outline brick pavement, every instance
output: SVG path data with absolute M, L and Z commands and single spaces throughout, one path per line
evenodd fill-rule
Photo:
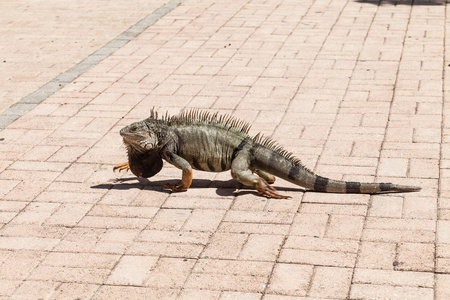
M 139 35 L 50 96 L 0 132 L 0 295 L 1 299 L 262 299 L 267 300 L 308 299 L 450 299 L 450 226 L 449 153 L 447 114 L 448 73 L 450 63 L 445 46 L 448 41 L 447 5 L 425 2 L 373 3 L 341 0 L 291 1 L 286 0 L 250 1 L 226 1 L 186 0 Z M 192 188 L 183 194 L 160 191 L 162 183 L 180 178 L 180 171 L 168 165 L 151 182 L 139 181 L 130 174 L 112 173 L 112 166 L 127 159 L 118 131 L 122 126 L 146 117 L 152 106 L 175 113 L 186 107 L 210 109 L 232 114 L 253 123 L 252 134 L 262 130 L 302 158 L 306 165 L 322 175 L 339 179 L 388 181 L 423 186 L 421 193 L 370 196 L 305 193 L 281 179 L 274 184 L 291 199 L 265 199 L 231 181 L 229 173 L 212 174 L 196 171 Z M 3 103 L 13 103 L 86 57 L 164 3 L 136 4 L 125 23 L 106 34 L 80 27 L 64 29 L 84 37 L 80 49 L 59 57 L 47 51 L 35 53 L 32 46 L 24 55 L 33 63 L 30 84 L 22 77 L 21 56 L 9 72 L 17 75 L 17 84 L 1 90 Z M 30 24 L 14 22 L 6 31 L 10 37 Z M 63 11 L 77 15 L 85 6 L 72 3 Z M 57 51 L 73 44 L 56 35 Z M 123 17 L 120 6 L 109 13 L 111 20 Z M 87 10 L 87 19 L 93 22 L 101 13 Z M 25 35 L 23 42 L 31 43 L 44 38 Z M 17 50 L 11 45 L 1 49 L 13 57 Z M 46 13 L 51 4 L 44 0 L 39 12 Z M 43 28 L 47 31 L 53 19 L 42 19 Z M 59 67 L 51 68 L 53 59 L 60 61 Z

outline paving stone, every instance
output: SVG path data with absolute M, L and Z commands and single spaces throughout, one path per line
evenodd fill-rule
M 357 264 L 358 268 L 379 269 L 384 269 L 393 270 L 396 263 L 396 247 L 397 247 L 395 243 L 387 243 L 367 242 L 363 242 L 360 247 L 360 251 L 358 255 Z
M 388 285 L 376 285 L 372 284 L 368 285 L 364 284 L 353 284 L 351 292 L 350 297 L 355 298 L 383 298 L 388 297 L 392 299 L 433 299 L 433 288 L 407 287 Z
M 271 261 L 275 260 L 278 254 L 284 239 L 284 236 L 270 235 L 259 235 L 251 234 L 248 238 L 239 256 L 240 259 L 250 260 L 265 261 Z
M 61 299 L 68 298 L 72 297 L 89 298 L 93 297 L 95 293 L 98 289 L 99 287 L 98 285 L 90 284 L 65 283 L 62 283 L 55 291 L 50 299 Z
M 230 259 L 236 259 L 241 252 L 244 245 L 247 241 L 250 235 L 243 234 L 217 233 L 211 240 L 209 245 L 208 245 L 203 253 L 203 257 L 213 258 Z
M 32 298 L 37 296 L 43 298 L 48 298 L 51 296 L 58 286 L 58 284 L 54 282 L 36 281 L 30 281 L 23 282 L 23 283 L 18 289 L 14 291 L 13 298 Z
M 309 295 L 316 297 L 325 297 L 323 298 L 332 297 L 345 298 L 348 293 L 350 287 L 351 275 L 351 270 L 346 268 L 317 267 L 312 282 L 311 289 Z M 330 280 L 331 277 L 334 280 Z
M 204 260 L 195 266 L 191 275 L 185 285 L 187 288 L 196 289 L 225 289 L 233 291 L 246 292 L 262 292 L 266 284 L 272 263 L 238 261 L 216 260 Z
M 191 260 L 179 258 L 160 258 L 156 266 L 152 271 L 146 283 L 147 286 L 150 286 L 164 288 L 180 288 L 183 286 L 195 263 L 195 260 Z
M 103 285 L 94 296 L 93 299 L 123 299 L 132 295 L 134 299 L 157 299 L 172 300 L 176 299 L 179 290 L 171 289 L 158 289 L 143 287 L 128 286 L 114 285 Z
M 362 284 L 374 284 L 385 285 L 404 286 L 419 287 L 432 288 L 434 284 L 434 277 L 432 273 L 420 272 L 403 272 L 388 270 L 357 269 L 356 268 L 354 276 L 353 283 Z
M 0 278 L 7 280 L 24 280 L 34 269 L 45 256 L 45 252 L 41 251 L 36 251 L 36 252 L 25 250 L 20 250 L 11 254 L 8 258 L 6 262 L 2 264 L 2 267 L 0 271 Z
M 157 262 L 157 257 L 145 256 L 131 256 L 127 255 L 122 257 L 109 277 L 107 282 L 110 284 L 119 285 L 143 285 L 147 279 L 149 271 L 154 268 Z
M 436 298 L 441 299 L 445 299 L 450 294 L 449 287 L 447 284 L 448 283 L 450 278 L 449 274 L 437 274 L 436 277 L 436 292 L 435 294 Z
M 314 268 L 311 266 L 296 264 L 276 264 L 273 275 L 268 289 L 268 293 L 272 293 L 276 294 L 296 296 L 306 296 L 308 289 L 313 273 Z
M 402 243 L 398 245 L 397 252 L 397 264 L 396 269 L 400 270 L 423 271 L 433 271 L 435 263 L 434 261 L 435 255 L 435 248 L 434 244 L 428 243 Z

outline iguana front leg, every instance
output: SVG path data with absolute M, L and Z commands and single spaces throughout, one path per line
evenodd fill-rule
M 114 170 L 119 169 L 119 172 L 123 170 L 127 170 L 126 171 L 130 169 L 129 162 L 125 162 L 127 163 L 120 164 L 114 167 L 113 166 L 113 171 L 116 171 Z
M 170 189 L 174 191 L 186 191 L 190 186 L 192 182 L 193 175 L 192 174 L 192 168 L 191 166 L 186 160 L 179 156 L 173 153 L 167 152 L 169 153 L 165 153 L 164 158 L 170 163 L 178 168 L 182 170 L 182 179 L 181 183 L 176 185 L 172 185 L 168 183 L 164 185 L 164 188 L 166 188 Z
M 244 152 L 240 152 L 233 161 L 231 167 L 231 174 L 233 178 L 242 184 L 255 187 L 258 193 L 267 197 L 270 198 L 284 199 L 289 197 L 277 193 L 275 189 L 267 183 L 265 179 L 254 174 L 249 168 L 249 164 L 248 155 Z M 263 174 L 266 178 L 274 180 L 270 174 L 265 172 L 257 171 L 257 174 Z

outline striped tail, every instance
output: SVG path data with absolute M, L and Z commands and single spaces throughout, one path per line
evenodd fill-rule
M 252 152 L 256 159 L 254 163 L 254 168 L 264 171 L 273 175 L 310 190 L 319 192 L 336 193 L 355 193 L 370 194 L 394 192 L 413 192 L 420 191 L 421 187 L 412 186 L 398 185 L 390 183 L 372 183 L 350 182 L 325 178 L 314 173 L 302 165 L 299 160 L 291 157 L 287 157 L 282 153 L 263 147 L 255 147 Z
M 420 191 L 421 187 L 400 185 L 389 183 L 368 183 L 354 182 L 334 180 L 326 178 L 313 174 L 315 178 L 313 187 L 312 185 L 312 190 L 320 192 L 339 193 L 375 194 L 376 193 L 401 192 L 413 192 Z M 295 180 L 291 182 L 296 183 Z

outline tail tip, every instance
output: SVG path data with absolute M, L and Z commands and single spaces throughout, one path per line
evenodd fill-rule
M 416 186 L 397 185 L 393 185 L 391 191 L 394 192 L 418 192 L 422 190 L 422 187 Z

